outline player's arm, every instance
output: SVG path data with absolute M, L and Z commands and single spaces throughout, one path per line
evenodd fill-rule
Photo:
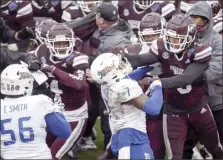
M 47 126 L 48 131 L 50 132 L 56 136 L 60 138 L 67 139 L 70 135 L 72 131 L 71 128 L 70 124 L 69 124 L 62 113 L 56 112 L 52 112 L 54 113 L 50 113 L 45 116 L 45 119 Z
M 123 95 L 120 97 L 119 98 L 121 102 L 122 100 L 122 104 L 131 104 L 137 108 L 151 115 L 158 115 L 160 112 L 163 102 L 163 97 L 161 83 L 158 79 L 151 84 L 149 89 L 151 90 L 150 95 L 152 96 L 148 96 L 146 92 L 146 94 L 143 94 L 143 92 L 139 85 L 134 84 L 132 85 L 130 84 L 131 82 L 129 81 L 129 86 L 130 88 L 126 88 L 121 94 Z M 130 87 L 131 85 L 132 87 Z
M 129 73 L 127 76 L 131 79 L 138 81 L 144 78 L 149 71 L 153 70 L 153 67 L 151 66 L 145 66 L 147 67 L 142 67 L 135 70 Z
M 4 19 L 1 17 L 0 20 L 0 42 L 2 42 L 7 43 L 9 40 L 14 39 L 15 34 L 16 32 L 10 29 L 5 23 Z
M 208 63 L 192 63 L 186 68 L 183 74 L 174 76 L 172 77 L 166 78 L 162 78 L 160 79 L 162 83 L 163 88 L 177 88 L 186 86 L 191 84 L 197 79 L 201 76 L 208 67 Z
M 34 29 L 36 21 L 34 20 L 33 15 L 33 11 L 31 2 L 27 1 L 22 1 L 19 5 L 17 16 L 18 16 L 20 17 L 16 19 L 17 23 L 19 23 L 22 27 L 26 28 L 24 27 L 29 27 Z
M 84 55 L 76 57 L 75 58 L 71 60 L 71 64 L 68 60 L 67 65 L 72 65 L 74 70 L 73 73 L 73 74 L 65 72 L 58 68 L 54 66 L 51 66 L 45 67 L 45 70 L 49 72 L 50 71 L 57 80 L 61 83 L 78 91 L 85 89 L 86 83 L 86 75 L 85 71 L 88 66 L 88 56 Z
M 72 74 L 65 72 L 58 68 L 55 68 L 55 69 L 52 73 L 55 77 L 60 83 L 72 88 L 75 90 L 79 91 L 84 89 L 85 85 L 85 83 L 84 83 L 86 80 L 85 71 L 83 70 L 77 70 L 72 73 L 74 74 Z
M 163 6 L 161 11 L 162 15 L 166 20 L 167 21 L 169 21 L 175 13 L 176 12 L 176 8 L 174 4 L 170 2 L 163 2 L 163 5 L 165 6 Z M 179 1 L 181 0 L 177 0 Z
M 125 56 L 131 64 L 133 68 L 142 67 L 140 66 L 145 66 L 153 64 L 157 62 L 159 62 L 158 53 L 158 48 L 157 41 L 158 40 L 154 41 L 153 42 L 150 49 L 148 53 L 142 54 L 137 54 L 139 55 L 134 54 L 130 54 L 124 53 L 123 56 Z
M 150 85 L 154 85 L 152 90 L 150 98 L 148 95 L 142 94 L 139 96 L 131 100 L 130 103 L 134 105 L 137 108 L 147 113 L 148 114 L 153 115 L 157 115 L 159 114 L 162 107 L 163 101 L 163 97 L 162 88 L 160 82 L 161 81 L 155 81 Z M 158 84 L 153 84 L 156 83 Z
M 46 126 L 48 130 L 49 131 L 56 136 L 65 139 L 69 137 L 72 131 L 71 130 L 70 124 L 67 121 L 64 116 L 61 112 L 60 108 L 63 104 L 58 103 L 54 103 L 52 99 L 44 95 L 39 95 L 40 103 L 40 110 L 44 117 L 43 117 L 46 123 Z

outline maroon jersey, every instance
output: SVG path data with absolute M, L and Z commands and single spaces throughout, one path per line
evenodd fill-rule
M 50 3 L 43 4 L 39 4 L 33 0 L 30 2 L 32 2 L 32 6 L 34 11 L 34 15 L 38 17 L 50 17 L 54 20 L 58 22 L 61 22 L 61 18 L 64 10 L 68 8 L 73 5 L 72 1 L 64 1 L 58 2 L 60 3 L 54 6 L 49 2 Z
M 86 14 L 79 6 L 71 6 L 69 7 L 64 10 L 61 18 L 62 22 L 68 22 L 72 20 L 74 20 L 78 18 L 84 17 Z
M 49 50 L 45 44 L 41 44 L 36 50 L 35 53 L 39 60 L 43 63 L 45 63 L 49 65 L 54 65 L 56 68 L 53 72 L 52 74 L 48 74 L 48 82 L 47 82 L 52 93 L 56 94 L 61 96 L 62 100 L 62 101 L 65 105 L 65 110 L 68 111 L 74 110 L 79 108 L 87 101 L 88 95 L 88 84 L 86 81 L 85 69 L 88 68 L 88 56 L 85 55 L 80 53 L 75 52 L 64 60 L 65 61 L 58 61 L 51 55 Z
M 35 21 L 33 18 L 33 11 L 31 5 L 32 4 L 28 1 L 10 1 L 10 2 L 0 7 L 0 16 L 3 17 L 6 22 L 7 25 L 12 29 L 16 31 L 20 30 L 21 29 L 28 26 L 29 27 L 34 27 L 35 25 Z
M 46 8 L 47 3 L 45 1 L 41 1 L 44 3 L 40 4 L 40 1 L 30 0 L 28 1 L 30 1 L 32 6 L 33 12 L 34 17 L 49 17 L 47 7 Z
M 158 57 L 159 60 L 162 65 L 162 72 L 163 70 L 162 78 L 167 78 L 182 74 L 189 64 L 196 62 L 201 63 L 207 63 L 211 58 L 211 48 L 207 46 L 194 46 L 184 52 L 182 58 L 178 59 L 179 58 L 175 54 L 168 52 L 165 48 L 163 40 L 164 39 L 154 40 L 151 46 L 150 52 Z M 165 89 L 164 94 L 164 99 L 165 101 L 169 106 L 163 110 L 165 111 L 169 110 L 178 112 L 179 111 L 185 111 L 189 112 L 200 107 L 204 107 L 207 103 L 205 96 L 205 82 L 201 82 L 199 83 L 193 83 L 190 85 L 180 88 L 169 88 Z
M 121 18 L 127 21 L 133 29 L 137 29 L 138 26 L 140 21 L 141 21 L 142 17 L 148 13 L 152 12 L 156 12 L 162 15 L 164 18 L 169 19 L 170 19 L 175 12 L 175 7 L 173 3 L 167 2 L 158 2 L 154 3 L 151 7 L 146 10 L 140 11 L 137 10 L 133 1 L 129 1 L 119 0 L 118 3 L 118 10 L 120 17 Z

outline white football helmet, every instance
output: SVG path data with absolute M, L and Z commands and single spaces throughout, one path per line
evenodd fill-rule
M 90 13 L 91 12 L 91 8 L 92 6 L 96 6 L 100 5 L 103 1 L 104 0 L 78 0 L 76 1 L 77 3 L 84 12 Z
M 32 93 L 33 87 L 33 82 L 34 80 L 27 67 L 23 65 L 19 64 L 14 64 L 10 65 L 3 70 L 1 74 L 1 93 L 5 95 L 11 95 L 9 96 L 20 95 L 24 95 L 24 96 L 33 94 Z
M 115 83 L 120 81 L 123 78 L 130 72 L 132 71 L 132 69 L 131 65 L 126 58 L 122 57 L 121 55 L 117 55 L 110 53 L 104 53 L 100 55 L 99 55 L 92 63 L 90 71 L 92 79 L 97 83 L 101 85 L 106 85 L 104 86 L 108 87 Z

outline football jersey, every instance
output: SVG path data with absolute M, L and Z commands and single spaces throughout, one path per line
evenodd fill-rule
M 213 28 L 216 32 L 221 33 L 223 31 L 223 27 L 222 22 L 223 24 L 222 12 L 222 8 L 217 15 L 213 18 L 214 22 L 214 27 Z
M 119 0 L 117 6 L 118 6 L 118 10 L 120 17 L 121 18 L 127 21 L 130 25 L 132 29 L 137 29 L 140 22 L 144 15 L 145 15 L 151 12 L 155 12 L 161 14 L 164 18 L 169 19 L 175 12 L 175 7 L 173 3 L 167 2 L 158 1 L 155 3 L 149 8 L 145 10 L 139 11 L 137 11 L 133 2 L 134 1 L 127 1 Z
M 35 51 L 36 56 L 40 62 L 45 63 L 49 65 L 54 65 L 56 68 L 52 74 L 48 72 L 47 74 L 48 76 L 47 84 L 52 94 L 52 96 L 56 96 L 60 97 L 65 106 L 65 110 L 64 115 L 68 122 L 75 121 L 79 119 L 83 119 L 88 117 L 87 106 L 86 102 L 88 97 L 89 91 L 89 87 L 87 81 L 86 83 L 86 78 L 85 71 L 88 66 L 88 56 L 87 56 L 76 51 L 75 50 L 72 54 L 62 61 L 57 59 L 50 54 L 50 51 L 45 44 L 41 44 Z
M 0 8 L 0 16 L 3 17 L 6 22 L 7 25 L 13 30 L 18 31 L 23 28 L 28 26 L 29 27 L 35 27 L 35 23 L 36 23 L 34 19 L 33 18 L 33 12 L 31 4 L 29 1 L 11 1 L 14 3 L 7 3 L 6 5 L 2 5 Z M 10 8 L 13 9 L 15 9 L 15 11 L 10 12 Z M 15 5 L 12 5 L 13 4 Z
M 46 123 L 44 118 L 47 114 L 55 111 L 57 109 L 53 105 L 52 100 L 48 97 L 44 95 L 38 95 L 34 96 L 29 96 L 17 98 L 6 98 L 1 100 L 1 156 L 5 159 L 50 159 L 52 158 L 50 150 L 46 143 Z
M 67 8 L 63 11 L 61 19 L 63 22 L 70 22 L 72 20 L 76 20 L 77 18 L 81 18 L 85 16 L 86 15 L 84 11 L 78 6 L 71 6 Z
M 110 118 L 110 125 L 112 133 L 113 134 L 114 134 L 121 129 L 126 128 L 133 128 L 143 132 L 146 133 L 146 121 L 145 112 L 142 111 L 138 109 L 132 105 L 124 102 L 127 102 L 143 94 L 143 92 L 137 82 L 130 79 L 123 79 L 108 88 L 101 86 L 102 97 L 109 112 Z
M 159 39 L 152 42 L 150 53 L 151 53 L 158 57 L 159 60 L 162 65 L 162 72 L 163 70 L 162 78 L 167 78 L 183 74 L 188 65 L 189 65 L 194 62 L 197 63 L 206 63 L 210 61 L 211 57 L 211 51 L 212 51 L 211 47 L 207 46 L 193 46 L 189 49 L 185 51 L 180 59 L 177 56 L 177 55 L 166 50 L 164 44 L 163 39 Z M 179 88 L 166 88 L 164 92 L 164 98 L 165 102 L 172 106 L 171 110 L 173 111 L 180 112 L 185 112 L 189 111 L 194 112 L 192 110 L 198 107 L 198 108 L 205 105 L 206 101 L 204 101 L 205 95 L 205 89 L 206 87 L 204 82 L 200 82 L 202 83 L 193 83 L 189 85 Z

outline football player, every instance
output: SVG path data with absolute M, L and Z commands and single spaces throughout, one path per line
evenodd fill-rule
M 222 22 L 223 24 L 222 20 L 223 22 L 222 17 L 222 8 L 223 6 L 219 3 L 221 2 L 215 1 L 205 1 L 211 5 L 212 9 L 214 22 L 214 26 L 213 29 L 220 34 L 223 35 L 223 31 Z
M 88 66 L 88 56 L 75 51 L 75 44 L 76 38 L 72 30 L 63 24 L 56 24 L 48 31 L 46 37 L 47 43 L 41 44 L 35 51 L 36 55 L 42 63 L 43 71 L 47 72 L 49 79 L 48 84 L 50 89 L 54 96 L 62 100 L 65 105 L 65 109 L 64 113 L 65 117 L 71 125 L 72 129 L 72 133 L 70 137 L 66 141 L 49 135 L 48 142 L 49 147 L 50 146 L 53 157 L 60 159 L 64 156 L 79 139 L 83 133 L 85 129 L 85 124 L 88 116 L 87 105 L 87 101 L 88 85 L 86 81 L 85 75 L 85 71 Z
M 1 3 L 0 12 L 0 17 L 2 17 L 5 21 L 6 23 L 12 30 L 17 31 L 27 28 L 33 28 L 35 25 L 35 21 L 33 18 L 33 14 L 31 6 L 32 5 L 28 2 L 30 1 L 23 1 L 7 0 L 9 1 L 4 1 L 4 3 Z M 26 47 L 27 42 L 28 44 L 29 39 L 24 39 L 19 41 L 13 40 L 9 41 L 7 45 L 9 45 L 7 47 L 11 50 L 17 51 L 17 50 L 21 51 L 25 51 Z M 30 31 L 32 30 L 30 29 L 29 29 Z
M 217 125 L 219 135 L 221 143 L 223 143 L 223 127 L 222 129 L 223 124 L 221 120 L 217 119 L 219 117 L 214 115 L 219 115 L 219 113 L 223 114 L 222 99 L 222 90 L 220 87 L 223 85 L 217 85 L 222 83 L 222 38 L 213 28 L 214 23 L 213 20 L 213 8 L 211 8 L 210 3 L 208 4 L 207 2 L 203 1 L 199 1 L 194 4 L 194 5 L 187 13 L 188 15 L 192 17 L 197 26 L 196 29 L 197 29 L 197 33 L 196 37 L 195 42 L 198 45 L 207 45 L 211 47 L 212 47 L 212 57 L 210 62 L 209 63 L 209 67 L 207 71 L 205 72 L 206 76 L 206 80 L 208 91 L 207 93 L 209 102 L 208 103 L 212 111 L 213 116 Z M 184 148 L 190 149 L 188 148 L 191 148 L 189 146 L 194 144 L 192 143 L 193 140 L 195 145 L 197 141 L 196 138 L 196 132 L 194 135 L 193 132 L 195 132 L 192 127 L 189 131 L 188 136 L 188 140 L 184 144 L 188 146 Z M 189 153 L 188 151 L 188 155 L 189 157 Z
M 162 34 L 163 27 L 165 22 L 165 19 L 158 13 L 152 12 L 147 14 L 142 18 L 142 19 L 138 27 L 138 32 L 140 43 L 138 44 L 131 45 L 121 50 L 126 53 L 144 54 L 148 52 L 153 41 L 158 39 L 161 38 Z M 154 153 L 154 157 L 157 159 L 164 159 L 165 157 L 165 147 L 163 138 L 162 125 L 162 115 L 156 116 L 149 116 L 148 114 L 147 119 L 147 131 L 149 138 L 150 136 L 150 141 L 151 147 Z M 161 69 L 161 65 L 162 64 L 158 63 L 153 65 L 154 69 L 150 72 L 150 75 L 154 76 L 158 76 L 162 73 Z M 148 81 L 149 77 L 145 77 L 140 83 L 142 84 L 144 81 Z M 143 90 L 147 89 L 145 86 L 149 86 L 147 85 L 143 86 Z
M 29 1 L 20 1 L 10 0 L 6 2 L 4 3 L 6 4 L 1 4 L 0 11 L 1 17 L 5 20 L 7 25 L 12 29 L 16 31 L 18 31 L 26 27 L 34 27 L 35 25 L 35 21 L 33 18 L 33 11 L 31 5 Z
M 90 72 L 92 80 L 101 85 L 101 91 L 103 99 L 110 116 L 109 122 L 112 133 L 111 145 L 111 149 L 114 155 L 119 159 L 154 159 L 153 154 L 151 149 L 149 145 L 149 141 L 148 137 L 146 133 L 146 123 L 145 125 L 146 118 L 145 112 L 152 115 L 156 115 L 159 114 L 162 104 L 162 92 L 161 85 L 160 81 L 154 81 L 149 88 L 151 92 L 151 97 L 146 96 L 140 87 L 137 82 L 129 78 L 127 74 L 131 72 L 132 68 L 126 58 L 122 58 L 121 55 L 117 55 L 110 53 L 103 53 L 96 58 L 93 62 L 91 66 Z M 149 65 L 146 70 L 150 70 Z
M 64 10 L 72 6 L 73 6 L 73 2 L 71 1 L 52 0 L 51 0 L 30 0 L 32 5 L 34 16 L 41 17 L 49 17 L 58 22 L 61 22 L 61 18 L 63 14 Z
M 62 107 L 61 103 L 53 103 L 49 97 L 42 95 L 31 96 L 32 91 L 33 87 L 33 78 L 31 74 L 28 69 L 24 66 L 20 64 L 12 64 L 7 67 L 2 71 L 1 76 L 1 93 L 7 96 L 3 99 L 1 99 L 1 157 L 5 159 L 52 159 L 52 156 L 50 150 L 45 141 L 46 137 L 46 129 L 62 139 L 66 139 L 70 136 L 71 132 L 71 128 L 69 124 L 61 112 Z
M 168 21 L 174 14 L 176 9 L 175 8 L 174 4 L 167 1 L 161 1 L 143 0 L 137 0 L 127 1 L 119 0 L 117 6 L 118 6 L 118 10 L 120 17 L 128 22 L 136 35 L 137 35 L 138 26 L 143 16 L 151 12 L 156 12 L 158 13 Z M 133 34 L 132 41 L 134 43 L 138 40 L 134 38 L 134 36 Z
M 214 158 L 223 158 L 223 152 L 218 137 L 216 125 L 214 120 L 205 95 L 205 89 L 206 89 L 204 77 L 204 72 L 207 68 L 211 57 L 211 48 L 207 46 L 201 45 L 198 46 L 193 43 L 196 35 L 196 25 L 190 16 L 180 14 L 173 17 L 165 26 L 163 38 L 153 41 L 150 50 L 148 54 L 135 55 L 125 54 L 125 55 L 133 66 L 136 67 L 152 64 L 156 62 L 161 62 L 162 66 L 162 77 L 160 78 L 164 92 L 164 98 L 165 102 L 163 106 L 163 130 L 165 143 L 169 159 L 181 159 L 182 157 L 184 144 L 187 134 L 188 126 L 191 125 L 199 135 L 199 139 L 207 148 Z
M 80 0 L 76 1 L 77 5 L 75 5 L 64 10 L 62 17 L 62 19 L 64 22 L 68 22 L 72 20 L 77 20 L 75 19 L 83 17 L 88 14 L 93 10 L 91 9 L 93 9 L 98 6 L 104 1 L 102 0 Z

